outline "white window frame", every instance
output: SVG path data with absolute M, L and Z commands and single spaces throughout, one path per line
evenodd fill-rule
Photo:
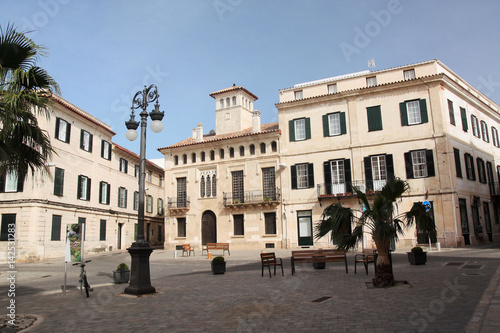
M 485 142 L 489 142 L 488 126 L 486 122 L 482 120 L 480 123 L 481 125 L 482 137 Z
M 111 158 L 111 145 L 108 141 L 104 140 L 103 141 L 103 146 L 102 157 L 107 160 L 110 160 Z
M 68 122 L 63 119 L 59 118 L 57 118 L 58 123 L 59 121 L 58 128 L 57 139 L 59 140 L 67 143 L 68 142 L 68 138 L 67 135 L 68 135 L 67 131 L 67 127 L 69 124 Z
M 416 78 L 415 71 L 414 69 L 409 69 L 411 70 L 405 70 L 404 73 L 404 78 L 405 82 L 407 80 L 415 79 Z
M 89 181 L 90 179 L 86 176 L 81 175 L 81 179 L 80 177 L 81 182 L 80 184 L 81 194 L 83 194 L 79 196 L 80 201 L 81 200 L 89 200 L 88 193 L 88 189 Z
M 407 115 L 408 119 L 408 125 L 413 125 L 422 123 L 420 107 L 420 101 L 418 100 L 416 101 L 410 101 L 406 102 Z
M 300 118 L 302 119 L 298 119 L 294 120 L 294 121 L 295 141 L 299 141 L 306 140 L 306 125 L 305 118 Z
M 100 199 L 101 197 L 100 203 L 103 204 L 108 204 L 109 195 L 108 186 L 109 184 L 105 182 L 100 182 L 100 194 L 101 192 Z
M 308 188 L 308 177 L 309 179 L 308 172 L 308 164 L 297 164 L 296 167 L 297 187 L 297 189 L 301 189 Z
M 91 150 L 91 144 L 90 140 L 91 136 L 91 133 L 85 130 L 82 130 L 83 135 L 82 140 L 82 149 L 85 151 L 90 152 Z
M 153 197 L 151 195 L 147 195 L 146 198 L 146 212 L 148 213 L 152 213 L 153 211 Z
M 6 172 L 5 179 L 5 192 L 8 193 L 18 192 L 18 174 L 16 170 L 10 170 Z
M 340 114 L 339 112 L 331 114 L 328 114 L 329 134 L 331 136 L 340 135 L 341 133 L 341 127 Z
M 426 151 L 424 150 L 419 150 L 417 151 L 412 151 L 411 154 L 411 158 L 413 170 L 413 174 L 414 178 L 424 178 L 428 177 L 427 163 L 426 158 Z
M 123 187 L 119 187 L 118 191 L 118 195 L 119 199 L 118 206 L 121 208 L 126 208 L 126 199 L 127 189 Z
M 120 158 L 120 171 L 124 173 L 127 173 L 128 165 L 128 161 L 125 159 L 124 158 Z
M 333 94 L 338 92 L 337 84 L 335 82 L 334 84 L 330 84 L 326 87 L 328 87 L 328 94 Z
M 495 127 L 491 127 L 492 131 L 492 140 L 495 147 L 500 147 L 500 144 L 498 135 L 498 131 Z
M 367 77 L 366 79 L 366 83 L 367 87 L 372 87 L 377 85 L 377 81 L 376 76 L 371 76 L 373 77 Z
M 303 90 L 298 90 L 300 91 L 296 91 L 295 90 L 294 95 L 295 100 L 299 100 L 303 99 Z
M 480 134 L 479 123 L 478 119 L 475 115 L 471 115 L 471 121 L 472 125 L 473 133 L 474 136 L 480 138 Z

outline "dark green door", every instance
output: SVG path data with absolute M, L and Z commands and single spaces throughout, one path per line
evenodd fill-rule
M 308 211 L 297 211 L 298 227 L 298 246 L 313 246 L 312 219 L 312 213 L 309 209 Z

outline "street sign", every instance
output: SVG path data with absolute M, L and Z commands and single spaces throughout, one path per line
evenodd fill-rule
M 426 212 L 429 212 L 431 208 L 431 203 L 429 201 L 425 200 L 422 204 L 423 204 L 426 210 Z

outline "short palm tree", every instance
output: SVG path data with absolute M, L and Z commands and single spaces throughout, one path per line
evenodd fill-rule
M 362 211 L 357 212 L 349 208 L 343 207 L 340 203 L 331 205 L 325 208 L 321 220 L 315 225 L 315 238 L 319 239 L 329 234 L 332 242 L 338 244 L 338 249 L 345 250 L 353 248 L 363 237 L 363 229 L 368 229 L 372 236 L 377 247 L 378 255 L 376 263 L 377 267 L 373 284 L 377 287 L 394 286 L 394 277 L 389 256 L 391 240 L 398 240 L 398 235 L 402 235 L 404 227 L 410 227 L 416 220 L 419 227 L 429 232 L 435 230 L 434 222 L 421 203 L 415 203 L 409 211 L 404 213 L 398 213 L 397 208 L 398 201 L 409 189 L 409 184 L 405 181 L 398 178 L 393 178 L 388 180 L 382 190 L 376 194 L 372 201 L 368 200 L 367 195 L 356 188 L 354 189 L 364 206 Z M 352 222 L 355 226 L 351 232 Z
M 32 174 L 38 170 L 44 170 L 45 162 L 51 155 L 53 151 L 48 134 L 38 126 L 37 115 L 49 116 L 50 97 L 53 92 L 59 93 L 58 85 L 45 70 L 35 65 L 38 57 L 44 55 L 44 49 L 36 44 L 22 32 L 18 32 L 10 23 L 5 29 L 0 28 L 0 175 L 9 172 L 15 172 L 22 179 L 30 169 Z

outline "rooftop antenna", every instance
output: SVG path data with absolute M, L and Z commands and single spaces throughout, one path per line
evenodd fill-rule
M 375 61 L 373 57 L 372 59 L 368 61 L 368 67 L 370 68 L 370 72 L 371 70 L 372 72 L 375 67 Z

